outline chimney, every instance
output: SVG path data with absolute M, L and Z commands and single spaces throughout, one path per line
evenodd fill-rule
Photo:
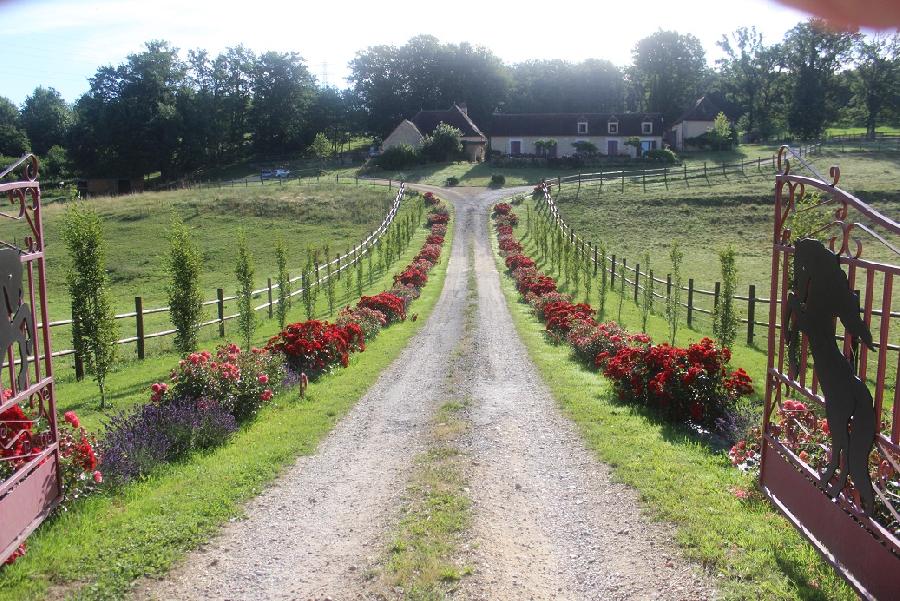
M 467 104 L 464 102 L 460 103 L 457 103 L 457 106 L 462 113 L 467 115 Z

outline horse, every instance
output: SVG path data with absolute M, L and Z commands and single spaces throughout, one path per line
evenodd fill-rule
M 4 353 L 13 343 L 17 343 L 20 360 L 20 367 L 17 380 L 17 391 L 20 392 L 28 387 L 28 359 L 33 351 L 34 323 L 30 305 L 24 302 L 23 271 L 19 252 L 9 248 L 0 248 L 0 289 L 2 289 L 2 301 L 6 319 L 0 318 L 0 351 Z M 0 356 L 0 368 L 4 358 Z
M 833 499 L 845 488 L 849 474 L 859 493 L 863 510 L 870 516 L 874 509 L 874 494 L 868 467 L 868 458 L 874 444 L 877 424 L 872 395 L 839 348 L 836 339 L 835 317 L 839 318 L 849 334 L 874 351 L 872 334 L 860 316 L 860 303 L 858 295 L 850 289 L 847 276 L 841 268 L 838 256 L 816 239 L 806 238 L 798 241 L 794 248 L 792 289 L 788 294 L 785 319 L 788 342 L 794 342 L 799 331 L 806 335 L 825 402 L 825 410 L 831 434 L 832 447 L 830 461 L 821 475 L 821 482 Z M 829 484 L 844 459 L 837 482 Z M 798 372 L 792 357 L 792 372 Z

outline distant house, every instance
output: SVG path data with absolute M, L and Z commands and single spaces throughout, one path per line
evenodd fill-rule
M 421 110 L 410 120 L 405 119 L 383 140 L 382 149 L 405 144 L 420 149 L 425 136 L 431 134 L 438 125 L 442 122 L 457 128 L 462 132 L 463 151 L 468 160 L 475 162 L 484 160 L 487 138 L 468 116 L 465 103 L 453 105 L 449 110 Z
M 118 178 L 90 178 L 77 181 L 77 187 L 79 192 L 86 197 L 101 196 L 114 196 L 134 193 L 143 191 L 144 183 L 143 178 L 137 177 L 128 179 Z
M 721 112 L 725 114 L 733 124 L 738 116 L 736 109 L 721 96 L 714 94 L 707 94 L 697 100 L 693 106 L 674 122 L 671 128 L 672 133 L 671 142 L 676 151 L 691 150 L 690 140 L 703 134 L 712 129 L 715 118 Z
M 650 150 L 662 148 L 663 121 L 660 113 L 549 113 L 511 114 L 494 113 L 489 128 L 490 150 L 507 156 L 536 155 L 552 157 L 570 156 L 576 153 L 575 143 L 583 141 L 592 143 L 597 147 L 600 154 L 610 156 L 638 156 L 638 149 L 624 143 L 630 138 L 638 138 L 640 142 L 640 155 Z M 555 141 L 555 145 L 545 146 L 549 141 Z

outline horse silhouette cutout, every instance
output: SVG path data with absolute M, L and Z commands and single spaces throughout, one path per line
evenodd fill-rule
M 20 366 L 17 381 L 17 391 L 20 392 L 28 387 L 28 358 L 33 351 L 34 325 L 31 307 L 24 302 L 23 271 L 19 252 L 13 249 L 0 249 L 0 288 L 2 288 L 2 299 L 6 319 L 0 318 L 0 350 L 3 354 L 0 358 L 0 367 L 7 356 L 6 350 L 14 343 L 18 343 Z
M 859 296 L 850 289 L 847 276 L 841 268 L 838 256 L 817 240 L 806 238 L 795 243 L 793 286 L 787 297 L 786 320 L 788 342 L 795 341 L 799 331 L 807 336 L 816 374 L 825 400 L 825 410 L 831 434 L 831 458 L 820 478 L 829 495 L 835 498 L 846 485 L 849 474 L 860 497 L 863 510 L 871 516 L 874 508 L 874 494 L 868 467 L 868 459 L 874 443 L 877 423 L 872 395 L 839 348 L 836 339 L 836 316 L 854 340 L 862 341 L 868 348 L 874 350 L 871 332 L 861 318 Z M 837 482 L 829 484 L 839 468 Z M 798 373 L 792 357 L 792 373 Z

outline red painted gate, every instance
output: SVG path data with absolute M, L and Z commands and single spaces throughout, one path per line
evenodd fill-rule
M 41 216 L 41 201 L 37 159 L 30 154 L 0 173 L 0 191 L 9 201 L 0 210 L 0 348 L 0 479 L 0 563 L 12 554 L 59 502 L 61 494 L 60 464 L 51 355 L 50 331 L 47 306 L 44 243 Z M 20 181 L 7 181 L 20 172 Z
M 888 600 L 900 597 L 900 391 L 896 385 L 900 361 L 898 327 L 890 327 L 900 316 L 893 292 L 898 273 L 900 225 L 836 186 L 841 172 L 834 166 L 830 172 L 832 180 L 791 174 L 787 147 L 781 147 L 776 180 L 767 381 L 760 480 L 764 493 L 864 598 Z M 831 221 L 806 234 L 825 242 L 801 241 L 791 233 L 811 211 L 818 212 L 834 210 Z M 837 276 L 824 283 L 828 268 Z M 805 195 L 816 200 L 800 204 Z

